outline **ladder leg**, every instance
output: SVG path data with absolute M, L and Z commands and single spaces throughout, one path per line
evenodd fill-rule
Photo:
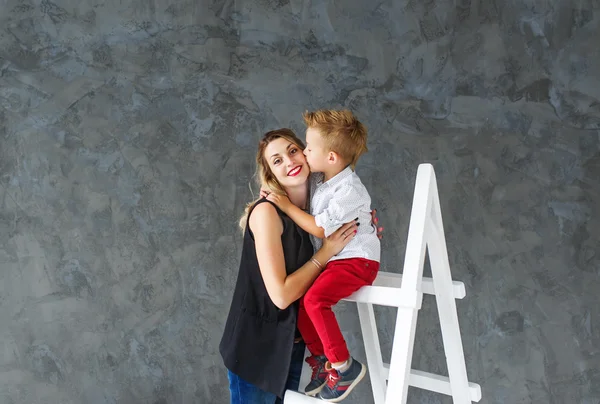
M 418 309 L 408 308 L 398 308 L 398 312 L 396 322 L 393 342 L 385 404 L 405 404 L 407 401 L 407 397 L 412 361 L 415 334 L 417 321 Z
M 452 291 L 452 281 L 444 235 L 439 232 L 435 227 L 430 224 L 429 253 L 433 280 L 445 354 L 453 400 L 454 404 L 470 404 L 472 400 L 468 380 L 455 300 Z
M 368 369 L 371 381 L 374 399 L 374 404 L 384 404 L 386 387 L 386 377 L 384 373 L 383 363 L 379 338 L 376 323 L 374 312 L 373 305 L 368 303 L 357 303 L 359 318 L 365 347 Z

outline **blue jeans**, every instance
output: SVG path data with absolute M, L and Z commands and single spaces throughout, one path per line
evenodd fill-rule
M 251 384 L 245 381 L 235 374 L 228 370 L 229 386 L 231 399 L 230 404 L 280 404 L 284 401 L 272 393 L 266 392 Z M 289 372 L 286 385 L 286 389 L 298 391 L 304 356 L 305 345 L 302 341 L 294 344 Z

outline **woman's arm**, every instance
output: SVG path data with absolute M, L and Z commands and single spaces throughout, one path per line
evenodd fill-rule
M 356 232 L 356 225 L 353 221 L 345 225 L 325 240 L 322 248 L 313 255 L 315 262 L 311 259 L 291 275 L 286 275 L 285 262 L 281 237 L 283 226 L 275 207 L 267 203 L 262 203 L 254 208 L 250 216 L 249 225 L 254 237 L 257 257 L 263 279 L 270 298 L 279 309 L 284 309 L 303 295 L 318 276 L 328 260 L 341 251 L 354 236 Z

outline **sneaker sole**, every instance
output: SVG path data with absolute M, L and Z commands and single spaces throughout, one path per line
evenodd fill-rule
M 320 397 L 323 401 L 335 403 L 337 403 L 345 399 L 351 392 L 356 385 L 362 380 L 365 375 L 367 370 L 366 365 L 365 365 L 361 363 L 362 369 L 361 367 L 361 371 L 357 377 L 344 393 L 340 396 L 335 398 L 329 399 L 327 399 Z M 323 385 L 321 388 L 325 387 Z
M 322 391 L 326 384 L 326 380 L 323 384 L 316 388 L 310 391 L 306 391 L 305 389 L 305 395 L 307 395 L 313 397 L 315 396 Z

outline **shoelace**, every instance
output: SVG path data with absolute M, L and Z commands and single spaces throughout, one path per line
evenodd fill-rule
M 318 375 L 321 365 L 321 363 L 315 358 L 311 356 L 306 359 L 306 361 L 309 365 L 311 367 L 312 371 L 311 379 L 313 379 Z
M 328 374 L 327 384 L 329 388 L 333 389 L 340 378 L 339 374 L 336 369 L 331 368 L 333 369 L 329 370 L 329 376 Z

